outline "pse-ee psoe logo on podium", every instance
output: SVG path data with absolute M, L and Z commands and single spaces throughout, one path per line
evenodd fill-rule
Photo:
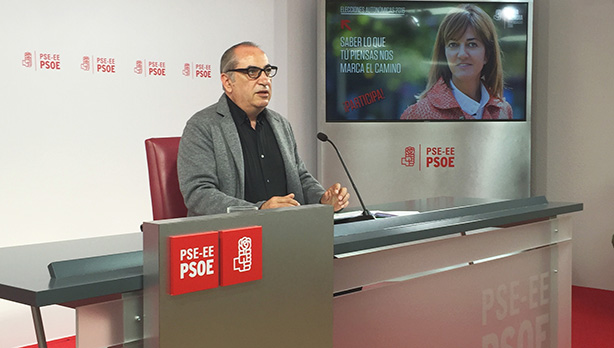
M 241 228 L 206 232 L 168 237 L 169 255 L 169 278 L 168 293 L 173 296 L 193 292 L 262 279 L 262 226 L 251 226 Z

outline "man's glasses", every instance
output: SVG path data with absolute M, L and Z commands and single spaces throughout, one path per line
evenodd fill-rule
M 248 66 L 247 68 L 237 69 L 231 69 L 226 72 L 240 72 L 248 75 L 249 79 L 258 79 L 263 71 L 267 77 L 271 78 L 275 76 L 278 68 L 276 66 L 266 65 L 263 69 L 255 66 Z

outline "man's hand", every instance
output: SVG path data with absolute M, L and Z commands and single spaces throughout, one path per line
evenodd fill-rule
M 294 199 L 295 195 L 291 193 L 285 196 L 274 196 L 261 205 L 260 209 L 269 209 L 285 207 L 299 206 L 300 204 Z
M 346 187 L 341 187 L 341 184 L 337 183 L 327 189 L 325 193 L 321 197 L 320 203 L 325 204 L 332 205 L 335 212 L 336 212 L 348 206 L 349 202 L 349 194 Z

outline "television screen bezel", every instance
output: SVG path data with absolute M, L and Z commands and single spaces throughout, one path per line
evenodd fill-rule
M 369 123 L 374 122 L 378 123 L 413 122 L 478 122 L 482 123 L 497 122 L 526 122 L 531 120 L 531 80 L 532 50 L 533 0 L 517 1 L 463 1 L 429 0 L 412 1 L 406 0 L 373 0 L 363 1 L 323 0 L 323 23 L 324 27 L 323 42 L 319 47 L 323 47 L 323 61 L 324 69 L 319 69 L 324 71 L 323 81 L 320 85 L 326 93 L 321 100 L 324 100 L 324 122 L 332 124 L 339 123 L 359 123 L 364 122 Z M 328 59 L 330 46 L 328 34 L 329 16 L 329 6 L 332 4 L 346 4 L 366 6 L 381 6 L 384 4 L 425 4 L 438 5 L 448 4 L 456 6 L 465 3 L 480 5 L 496 6 L 502 4 L 520 4 L 526 6 L 526 16 L 524 25 L 526 38 L 524 48 L 524 104 L 521 109 L 517 106 L 513 109 L 524 111 L 524 117 L 512 119 L 496 120 L 436 120 L 432 119 L 420 120 L 399 120 L 400 112 L 393 117 L 383 119 L 353 119 L 332 117 L 329 112 L 330 94 L 327 89 L 329 84 L 329 64 Z M 337 108 L 341 102 L 337 96 L 336 104 Z

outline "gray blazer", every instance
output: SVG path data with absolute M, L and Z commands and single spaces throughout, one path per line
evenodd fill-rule
M 227 102 L 226 95 L 222 95 L 218 102 L 198 112 L 189 119 L 184 129 L 179 148 L 177 165 L 180 188 L 190 216 L 208 214 L 225 213 L 228 206 L 254 205 L 260 206 L 264 201 L 254 204 L 244 200 L 244 163 L 240 139 Z M 295 194 L 295 199 L 302 204 L 318 203 L 325 190 L 307 170 L 298 153 L 295 139 L 289 122 L 279 114 L 269 109 L 268 118 L 277 140 L 285 166 L 288 192 Z

